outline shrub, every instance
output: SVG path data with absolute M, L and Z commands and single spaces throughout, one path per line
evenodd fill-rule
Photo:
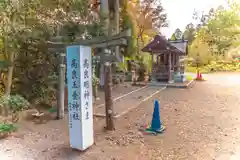
M 17 127 L 13 124 L 4 123 L 0 123 L 0 133 L 7 133 L 16 131 Z
M 0 97 L 0 104 L 3 106 L 8 106 L 8 110 L 12 111 L 13 113 L 21 111 L 25 109 L 29 106 L 29 102 L 26 99 L 19 95 L 12 95 L 10 96 L 4 96 Z
M 223 71 L 228 72 L 232 72 L 239 71 L 240 69 L 240 63 L 236 61 L 226 61 L 221 60 L 217 61 L 212 61 L 208 64 L 203 66 L 200 66 L 199 68 L 202 73 L 214 72 Z M 196 67 L 190 63 L 191 64 L 188 64 L 186 68 L 187 72 L 196 72 Z
M 195 67 L 188 65 L 186 68 L 186 72 L 195 73 L 197 72 L 197 67 Z M 206 66 L 202 66 L 204 67 L 199 67 L 200 72 L 206 74 L 210 72 L 210 69 Z
M 9 134 L 9 133 L 14 132 L 18 129 L 17 128 L 14 124 L 2 123 L 0 123 L 0 139 L 6 138 Z

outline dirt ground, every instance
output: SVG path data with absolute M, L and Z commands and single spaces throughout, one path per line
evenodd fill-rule
M 129 113 L 125 116 L 118 119 L 116 123 L 117 131 L 110 133 L 103 132 L 104 119 L 95 119 L 95 144 L 85 152 L 74 151 L 69 148 L 68 139 L 68 129 L 66 120 L 60 121 L 52 121 L 45 125 L 35 125 L 30 123 L 22 124 L 21 130 L 14 136 L 0 141 L 0 159 L 3 160 L 96 160 L 240 160 L 240 154 L 240 74 L 224 73 L 205 75 L 207 81 L 203 82 L 197 82 L 192 88 L 186 89 L 167 89 L 156 96 L 154 98 L 159 100 L 161 109 L 161 118 L 163 123 L 166 127 L 166 131 L 161 135 L 157 136 L 144 135 L 139 131 L 140 125 L 150 124 L 153 108 L 153 99 L 142 104 L 136 109 Z

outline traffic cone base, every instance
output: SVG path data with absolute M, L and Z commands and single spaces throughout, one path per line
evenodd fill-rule
M 202 78 L 197 78 L 194 80 L 201 81 L 206 81 Z
M 198 69 L 197 74 L 197 78 L 196 76 L 195 80 L 200 81 L 205 81 L 202 76 L 202 74 Z
M 153 134 L 159 134 L 163 133 L 163 131 L 167 128 L 164 126 L 162 124 L 160 129 L 153 129 L 150 127 L 146 128 L 145 131 L 145 132 Z
M 201 73 L 199 74 L 201 75 L 194 80 L 201 81 L 205 81 L 205 78 L 204 80 Z
M 199 70 L 197 70 L 197 74 L 195 79 L 200 79 L 200 74 Z

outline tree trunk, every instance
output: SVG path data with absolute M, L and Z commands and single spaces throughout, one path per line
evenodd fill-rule
M 139 47 L 140 49 L 139 42 L 139 37 L 137 37 L 136 41 L 137 45 L 136 43 L 137 49 L 137 55 L 140 55 L 140 51 Z
M 104 27 L 105 36 L 106 35 L 108 35 L 109 31 L 109 7 L 108 0 L 101 0 L 100 3 L 100 12 L 103 19 Z
M 103 19 L 102 18 L 102 22 L 104 25 L 104 33 L 107 37 L 108 36 L 110 32 L 109 25 L 109 5 L 108 0 L 100 0 L 100 13 Z M 104 64 L 100 64 L 100 85 L 102 89 L 104 86 Z M 103 49 L 101 49 L 101 52 L 103 52 Z
M 6 105 L 0 104 L 0 117 L 1 115 L 7 117 L 8 117 L 8 113 L 9 115 L 8 110 L 8 106 Z
M 13 65 L 14 57 L 14 53 L 9 53 L 9 64 L 7 78 L 7 83 L 5 87 L 5 95 L 10 95 L 11 91 L 12 81 L 13 74 L 14 64 Z
M 65 71 L 65 66 L 64 62 L 65 56 L 64 54 L 60 54 L 59 57 L 59 66 L 58 66 L 59 68 L 58 83 L 57 100 L 57 119 L 63 119 L 64 117 L 64 97 L 65 81 L 65 76 L 64 69 Z
M 113 120 L 113 104 L 111 92 L 112 79 L 111 78 L 111 66 L 109 62 L 108 61 L 105 65 L 104 63 L 104 87 L 105 97 L 106 121 L 106 129 L 109 130 L 114 130 L 115 128 Z M 103 17 L 105 35 L 107 36 L 111 35 L 112 24 L 111 27 L 109 23 L 110 19 L 109 10 L 109 5 L 108 0 L 102 0 L 100 1 L 101 3 L 100 10 Z
M 114 130 L 115 130 L 114 119 L 113 120 L 114 112 L 113 108 L 112 91 L 112 83 L 111 68 L 111 64 L 108 62 L 106 62 L 104 66 L 105 80 L 104 91 L 105 89 L 105 104 L 106 120 L 106 129 L 111 131 Z
M 115 14 L 114 20 L 115 18 L 115 30 L 116 28 L 115 32 L 116 30 L 115 34 L 119 34 L 120 28 L 119 22 L 120 20 L 120 12 L 119 14 L 120 10 L 119 12 L 120 3 L 119 5 L 119 0 L 115 0 L 115 12 L 114 16 Z M 115 50 L 116 54 L 116 55 L 118 58 L 119 60 L 120 58 L 120 54 L 119 50 L 120 52 L 119 48 L 120 50 L 119 46 L 116 46 Z

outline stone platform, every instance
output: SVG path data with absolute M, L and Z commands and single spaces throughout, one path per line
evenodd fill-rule
M 157 86 L 171 88 L 187 88 L 193 85 L 195 81 L 193 80 L 190 81 L 180 82 L 167 83 L 169 82 L 151 82 L 150 81 L 149 86 Z
M 130 93 L 115 99 L 113 103 L 114 111 L 114 118 L 117 118 L 122 116 L 138 106 L 145 101 L 149 100 L 151 98 L 155 95 L 159 93 L 165 89 L 167 87 L 145 86 L 147 87 L 142 87 L 142 88 L 134 92 L 132 92 Z M 105 105 L 103 104 L 101 105 L 96 106 L 93 108 L 94 112 L 94 116 L 105 117 Z
M 134 86 L 130 83 L 123 83 L 125 84 L 120 84 L 116 87 L 113 87 L 112 90 L 112 96 L 113 100 L 116 100 L 127 95 L 135 92 L 140 90 L 145 86 Z M 94 107 L 98 107 L 104 105 L 105 99 L 105 94 L 103 89 L 100 89 L 98 93 L 98 96 L 100 99 L 94 102 Z

